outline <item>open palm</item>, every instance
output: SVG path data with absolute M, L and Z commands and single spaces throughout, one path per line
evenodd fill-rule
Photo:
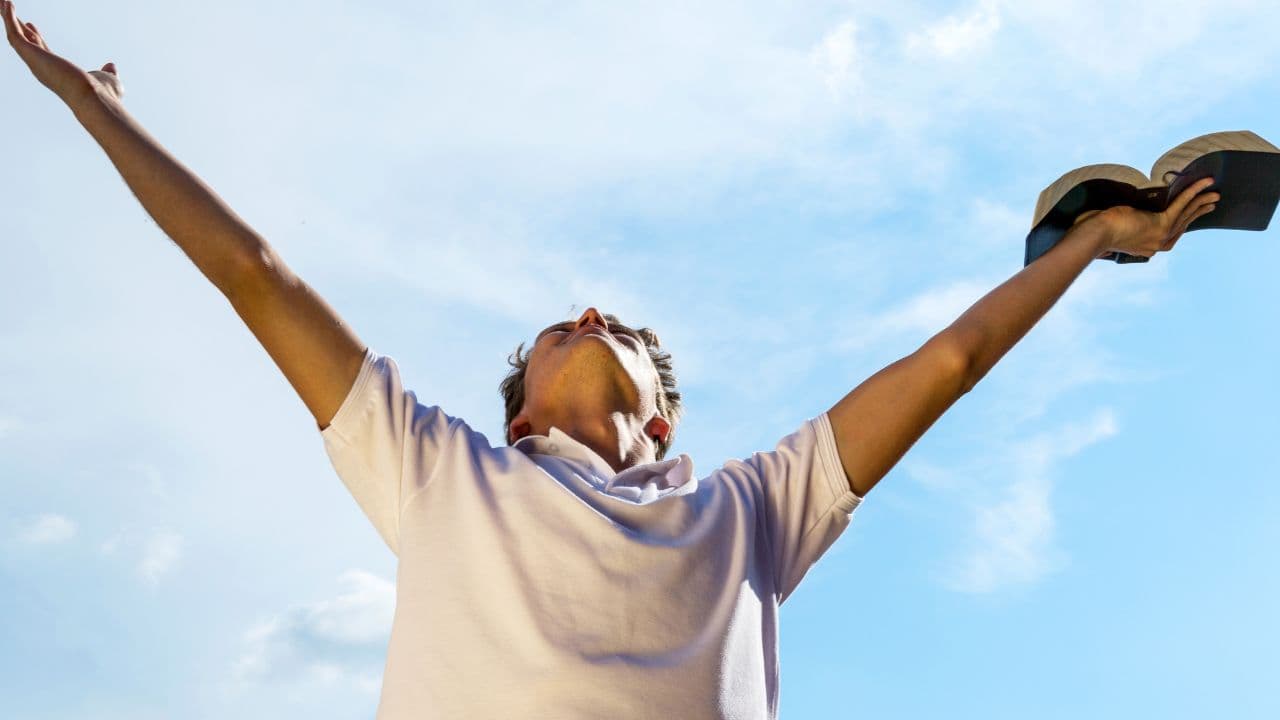
M 39 81 L 71 106 L 83 99 L 100 94 L 119 100 L 123 95 L 123 88 L 113 63 L 108 63 L 100 70 L 84 71 L 73 63 L 51 51 L 40 32 L 33 23 L 19 21 L 14 4 L 8 0 L 0 0 L 6 35 L 9 43 Z

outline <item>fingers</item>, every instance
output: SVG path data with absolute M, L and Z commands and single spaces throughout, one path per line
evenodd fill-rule
M 1184 189 L 1165 210 L 1166 214 L 1172 218 L 1180 218 L 1188 205 L 1196 195 L 1213 184 L 1214 178 L 1210 177 L 1201 179 Z
M 21 22 L 17 17 L 14 3 L 7 0 L 0 0 L 3 4 L 3 12 L 6 35 L 12 45 L 16 48 L 19 41 L 23 41 L 33 44 L 44 46 L 39 40 L 39 34 L 32 24 Z
M 15 5 L 7 0 L 0 0 L 4 2 L 4 13 L 6 32 L 11 38 L 15 36 L 20 37 L 25 37 L 25 33 L 22 32 L 22 25 L 16 15 Z
M 1216 207 L 1216 202 L 1210 202 L 1200 207 L 1193 216 L 1189 217 L 1186 223 L 1182 227 L 1182 232 L 1185 232 L 1187 228 L 1191 224 L 1197 219 L 1213 211 Z
M 48 48 L 44 40 L 39 31 L 33 23 L 28 22 L 24 24 L 27 31 L 27 36 L 28 40 L 42 48 L 47 50 Z
M 7 0 L 0 0 L 0 4 L 2 4 L 3 16 L 6 35 L 12 44 L 17 36 L 17 20 L 14 13 L 13 4 Z
M 1159 249 L 1159 251 L 1168 251 L 1172 248 L 1185 232 L 1186 228 L 1193 220 L 1206 212 L 1207 212 L 1204 205 L 1195 212 L 1185 215 L 1172 229 L 1168 237 Z
M 1179 222 L 1169 240 L 1161 247 L 1161 251 L 1166 251 L 1171 250 L 1192 222 L 1214 210 L 1216 207 L 1217 193 L 1211 193 L 1213 200 L 1208 200 L 1197 205 L 1193 212 L 1188 213 L 1183 220 Z
M 1220 193 L 1206 193 L 1195 198 L 1192 202 L 1181 214 L 1173 227 L 1174 235 L 1180 234 L 1197 218 L 1212 209 L 1220 198 Z
M 1192 222 L 1213 209 L 1221 193 L 1213 193 L 1197 194 L 1213 184 L 1213 178 L 1203 178 L 1185 189 L 1165 211 L 1165 218 L 1175 218 L 1170 225 L 1168 236 L 1156 252 L 1170 250 Z

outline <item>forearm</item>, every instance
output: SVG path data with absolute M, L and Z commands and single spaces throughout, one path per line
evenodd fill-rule
M 147 212 L 207 278 L 225 294 L 230 294 L 250 267 L 261 258 L 266 243 L 233 210 L 192 172 L 174 158 L 113 98 L 90 95 L 81 101 L 69 104 L 77 119 L 100 145 Z
M 944 332 L 958 342 L 969 361 L 968 381 L 965 386 L 966 391 L 976 385 L 1005 354 L 1040 320 L 1091 262 L 1103 254 L 1108 239 L 1102 226 L 1095 223 L 1083 223 L 1071 229 L 1052 249 L 986 295 L 965 312 Z

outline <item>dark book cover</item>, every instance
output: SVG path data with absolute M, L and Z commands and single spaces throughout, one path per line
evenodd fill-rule
M 1280 199 L 1280 152 L 1228 149 L 1211 151 L 1197 157 L 1180 171 L 1166 170 L 1157 182 L 1170 184 L 1142 187 L 1117 179 L 1094 177 L 1079 182 L 1066 191 L 1042 216 L 1027 236 L 1024 267 L 1047 252 L 1065 235 L 1079 215 L 1090 210 L 1100 210 L 1119 205 L 1126 205 L 1149 211 L 1163 211 L 1171 200 L 1190 185 L 1205 177 L 1214 177 L 1214 184 L 1201 192 L 1219 192 L 1221 197 L 1213 211 L 1196 219 L 1187 228 L 1186 232 L 1211 228 L 1261 231 L 1266 229 Z M 1098 258 L 1123 263 L 1146 262 L 1150 258 L 1113 252 Z

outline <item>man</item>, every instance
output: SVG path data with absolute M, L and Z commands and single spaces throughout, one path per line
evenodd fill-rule
M 778 696 L 777 613 L 808 569 L 837 538 L 864 497 L 931 425 L 1029 331 L 1092 260 L 1114 250 L 1147 257 L 1171 249 L 1190 222 L 1214 208 L 1208 179 L 1189 188 L 1162 214 L 1117 207 L 1084 218 L 1052 250 L 994 290 L 916 351 L 883 369 L 775 446 L 698 478 L 687 455 L 665 458 L 682 409 L 670 361 L 651 330 L 634 330 L 594 308 L 542 331 L 526 356 L 518 347 L 503 388 L 508 446 L 495 446 L 465 423 L 403 388 L 395 361 L 368 348 L 328 305 L 284 264 L 272 247 L 150 137 L 123 108 L 121 86 L 113 64 L 87 73 L 50 51 L 34 25 L 19 22 L 12 3 L 1 0 L 8 40 L 36 78 L 63 100 L 106 153 L 150 215 L 230 302 L 313 414 L 334 468 L 398 559 L 396 610 L 378 717 L 767 718 L 776 716 Z

